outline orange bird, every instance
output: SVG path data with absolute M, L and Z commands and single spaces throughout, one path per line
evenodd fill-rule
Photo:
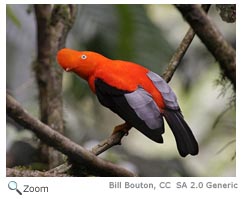
M 58 62 L 66 72 L 70 71 L 74 72 L 79 76 L 87 81 L 91 89 L 96 95 L 101 104 L 120 116 L 125 122 L 125 123 L 115 127 L 113 133 L 121 131 L 127 132 L 133 127 L 135 128 L 152 140 L 158 143 L 163 143 L 164 123 L 164 118 L 165 118 L 174 135 L 179 153 L 183 157 L 189 154 L 194 155 L 198 154 L 198 144 L 190 128 L 184 119 L 177 101 L 176 95 L 174 93 L 167 83 L 158 75 L 138 64 L 126 61 L 116 60 L 112 60 L 94 52 L 86 51 L 77 51 L 65 48 L 59 51 L 57 55 Z

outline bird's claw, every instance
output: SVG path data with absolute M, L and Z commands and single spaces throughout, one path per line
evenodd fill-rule
M 122 132 L 126 135 L 124 136 L 128 136 L 129 132 L 129 131 L 131 128 L 131 127 L 128 123 L 125 123 L 121 124 L 115 127 L 113 131 L 112 135 L 118 133 L 118 132 Z

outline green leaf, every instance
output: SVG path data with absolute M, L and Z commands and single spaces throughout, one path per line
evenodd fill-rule
M 14 13 L 11 8 L 10 5 L 7 5 L 6 8 L 6 14 L 9 19 L 19 28 L 21 28 L 21 24 L 19 20 Z

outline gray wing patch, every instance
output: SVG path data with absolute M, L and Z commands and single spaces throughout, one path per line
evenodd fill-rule
M 155 73 L 154 73 L 150 71 L 150 72 L 147 73 L 147 75 L 151 80 L 154 84 L 155 86 L 160 92 L 163 97 L 164 101 L 166 106 L 171 109 L 178 110 L 180 109 L 178 103 L 177 104 L 177 99 L 175 94 L 169 86 L 165 80 Z
M 131 93 L 128 93 L 124 95 L 129 105 L 132 107 L 139 118 L 144 121 L 149 128 L 152 129 L 162 128 L 163 121 L 161 116 L 160 111 L 158 107 L 154 101 L 151 95 L 141 87 L 137 87 L 139 88 L 135 91 Z

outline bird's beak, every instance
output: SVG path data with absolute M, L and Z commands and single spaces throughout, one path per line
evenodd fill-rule
M 69 72 L 73 70 L 75 65 L 76 65 L 75 59 L 76 55 L 72 55 L 75 53 L 77 54 L 77 52 L 66 48 L 65 48 L 58 51 L 57 56 L 57 60 L 60 66 L 67 72 Z

